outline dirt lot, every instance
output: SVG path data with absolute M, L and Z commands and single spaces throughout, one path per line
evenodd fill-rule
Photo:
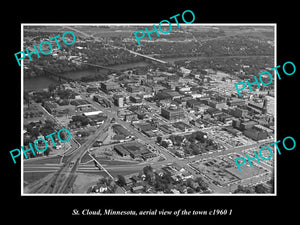
M 89 187 L 96 184 L 99 179 L 105 176 L 107 176 L 104 171 L 103 173 L 100 172 L 96 174 L 78 173 L 78 174 L 73 186 L 73 193 L 81 194 L 85 194 L 87 191 Z

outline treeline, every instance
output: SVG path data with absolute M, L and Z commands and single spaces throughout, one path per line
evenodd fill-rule
M 271 68 L 274 67 L 274 57 L 219 57 L 221 58 L 215 57 L 217 58 L 206 58 L 197 60 L 193 60 L 186 65 L 185 60 L 176 61 L 176 65 L 180 66 L 184 66 L 189 69 L 193 69 L 197 71 L 200 71 L 204 69 L 210 68 L 210 69 L 222 71 L 226 73 L 231 74 L 237 73 L 237 76 L 243 79 L 247 76 L 259 75 L 260 71 L 264 70 L 269 67 Z
M 128 48 L 133 47 L 133 51 L 134 50 L 138 51 L 143 54 L 158 54 L 162 57 L 171 57 L 194 56 L 215 56 L 248 55 L 274 55 L 274 47 L 267 42 L 257 39 L 249 38 L 242 36 L 236 36 L 217 39 L 219 38 L 208 40 L 183 42 L 163 42 L 158 40 L 154 42 L 143 42 L 139 50 L 137 46 L 132 46 L 132 44 L 128 44 Z

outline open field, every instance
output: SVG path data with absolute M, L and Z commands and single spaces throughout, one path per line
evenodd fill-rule
M 52 173 L 53 172 L 31 172 L 29 173 L 24 173 L 24 186 L 26 186 L 28 184 L 32 184 L 32 183 L 37 181 L 43 178 Z
M 47 158 L 44 157 L 39 159 L 37 158 L 36 158 L 29 160 L 24 160 L 24 164 L 26 165 L 27 164 L 57 164 L 61 163 L 62 156 L 58 156 L 60 155 L 56 156 Z

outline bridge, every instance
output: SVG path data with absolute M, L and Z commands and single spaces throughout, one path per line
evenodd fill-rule
M 163 64 L 167 64 L 167 62 L 162 60 L 151 57 L 146 55 L 135 52 L 131 50 L 129 50 L 125 48 L 122 49 L 126 50 L 131 53 L 135 55 L 136 55 L 146 58 L 146 59 L 150 59 L 150 60 L 158 62 Z
M 162 60 L 146 55 L 130 50 L 125 47 L 113 46 L 109 44 L 105 44 L 108 46 L 114 48 L 123 50 L 135 55 L 140 56 L 147 59 L 157 62 L 164 64 L 167 64 L 168 62 Z

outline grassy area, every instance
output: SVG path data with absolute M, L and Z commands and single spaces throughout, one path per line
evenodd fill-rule
M 113 177 L 117 177 L 117 175 L 122 175 L 124 176 L 132 174 L 141 172 L 141 170 L 139 169 L 135 170 L 128 170 L 118 171 L 114 171 L 108 170 L 108 171 Z
M 30 172 L 28 173 L 24 173 L 24 186 L 26 186 L 26 185 L 34 182 L 39 180 L 43 178 L 49 174 L 53 172 Z
M 101 164 L 110 165 L 129 165 L 138 164 L 138 162 L 121 161 L 117 160 L 109 160 L 98 157 L 96 157 L 97 161 Z
M 80 163 L 84 163 L 89 161 L 93 159 L 88 155 L 88 153 L 87 151 L 81 159 Z
M 62 156 L 52 156 L 54 157 L 49 157 L 45 158 L 45 157 L 39 159 L 29 160 L 24 160 L 24 164 L 32 164 L 30 163 L 37 164 L 57 164 L 61 163 Z

